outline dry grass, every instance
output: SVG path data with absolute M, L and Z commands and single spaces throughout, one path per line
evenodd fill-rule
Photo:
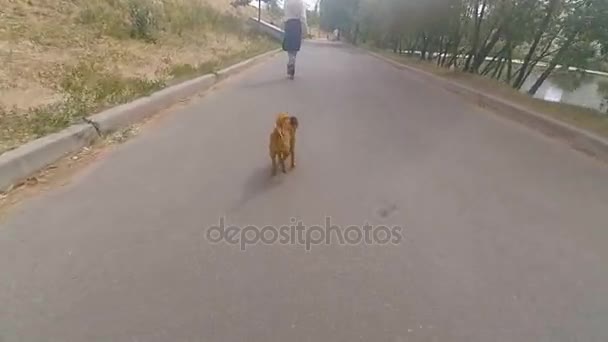
M 64 127 L 75 119 L 105 107 L 121 103 L 163 87 L 175 77 L 188 78 L 221 66 L 223 61 L 244 58 L 271 48 L 273 43 L 248 31 L 243 19 L 253 14 L 251 8 L 234 9 L 224 0 L 82 0 L 0 0 L 0 100 L 0 153 L 32 139 Z
M 549 102 L 533 98 L 523 93 L 517 91 L 505 84 L 495 80 L 472 74 L 449 70 L 445 68 L 439 67 L 434 63 L 420 60 L 419 58 L 415 58 L 384 51 L 375 51 L 389 58 L 451 80 L 457 81 L 472 88 L 483 90 L 483 92 L 517 103 L 536 112 L 543 114 L 592 132 L 604 137 L 608 137 L 608 116 L 598 111 L 569 104 Z

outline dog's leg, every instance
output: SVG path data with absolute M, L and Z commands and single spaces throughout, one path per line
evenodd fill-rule
M 272 162 L 272 175 L 275 176 L 277 172 L 276 158 L 276 154 L 272 154 L 271 156 Z
M 285 165 L 285 161 L 286 157 L 285 155 L 282 155 L 278 158 L 280 159 L 280 163 L 281 169 L 283 173 L 287 173 Z
M 291 167 L 292 169 L 296 167 L 295 158 L 295 137 L 293 137 L 291 143 L 290 149 L 291 161 Z

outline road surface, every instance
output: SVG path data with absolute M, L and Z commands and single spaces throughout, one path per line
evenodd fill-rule
M 229 80 L 212 92 L 163 119 L 162 124 L 151 127 L 75 177 L 70 184 L 27 201 L 11 213 L 0 229 L 0 341 L 172 341 L 437 341 L 464 342 L 565 341 L 606 342 L 608 336 L 608 167 L 526 128 L 482 110 L 406 71 L 402 71 L 358 51 L 333 45 L 307 43 L 299 56 L 296 81 L 285 79 L 285 56 L 279 55 Z M 239 246 L 206 241 L 206 231 L 224 216 L 230 225 L 285 225 L 293 216 L 307 225 L 323 224 L 326 216 L 342 228 L 352 225 L 400 225 L 404 238 L 397 244 L 316 245 L 308 253 L 301 244 L 258 244 L 241 251 Z M 298 169 L 271 179 L 267 145 L 276 114 L 284 110 L 299 116 Z

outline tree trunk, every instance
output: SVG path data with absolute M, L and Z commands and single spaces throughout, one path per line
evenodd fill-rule
M 483 21 L 485 11 L 487 4 L 487 0 L 483 0 L 483 3 L 480 11 L 480 2 L 481 1 L 477 0 L 474 16 L 475 16 L 475 28 L 473 38 L 472 46 L 466 61 L 465 66 L 463 70 L 467 72 L 470 70 L 472 58 L 477 53 L 481 31 L 481 25 Z
M 507 47 L 508 46 L 505 46 L 498 52 L 486 66 L 480 74 L 485 75 L 489 73 L 493 68 L 496 64 L 495 63 L 497 59 L 499 60 L 499 64 L 500 64 L 506 55 Z
M 443 60 L 441 65 L 447 67 L 445 68 L 450 68 L 456 60 L 458 53 L 459 47 L 462 40 L 461 29 L 461 23 L 459 23 L 456 29 L 448 43 L 446 44 L 444 60 Z M 450 51 L 452 51 L 452 55 L 448 61 L 447 56 Z M 447 65 L 445 64 L 447 59 Z
M 485 76 L 491 72 L 492 71 L 494 71 L 501 65 L 503 58 L 501 55 L 499 59 L 498 56 L 498 55 L 494 57 L 482 71 L 483 72 L 479 73 L 480 75 Z M 498 59 L 498 62 L 495 61 Z
M 508 48 L 507 53 L 507 81 L 510 85 L 511 84 L 512 72 L 512 55 L 513 49 L 512 42 L 509 37 L 509 39 L 507 43 Z
M 506 63 L 502 62 L 500 66 L 497 70 L 498 70 L 498 72 L 495 77 L 498 80 L 500 80 L 502 76 L 505 66 Z
M 443 35 L 440 39 L 439 43 L 439 47 L 437 51 L 438 55 L 437 56 L 437 66 L 440 66 L 441 62 L 443 49 L 444 42 L 444 38 Z
M 531 95 L 535 95 L 538 90 L 560 62 L 563 55 L 570 47 L 574 42 L 574 41 L 578 35 L 578 32 L 573 32 L 567 39 L 563 46 L 561 46 L 559 50 L 555 56 L 552 60 L 548 67 L 535 82 L 528 92 Z
M 449 53 L 449 44 L 446 44 L 445 48 L 443 52 L 440 65 L 443 66 L 445 65 L 448 53 Z
M 459 46 L 462 39 L 462 37 L 458 32 L 456 36 L 455 43 L 453 44 L 453 48 L 452 55 L 446 67 L 449 68 L 455 63 L 458 57 L 459 53 Z
M 458 52 L 457 52 L 451 56 L 446 67 L 447 68 L 449 68 L 455 64 L 457 59 Z
M 474 73 L 478 73 L 478 71 L 488 55 L 492 50 L 496 44 L 499 40 L 501 36 L 502 28 L 498 28 L 493 34 L 491 39 L 476 55 L 472 66 L 470 72 Z
M 528 79 L 530 75 L 533 71 L 537 64 L 537 60 L 536 62 L 532 62 L 529 67 L 527 72 L 522 81 L 522 87 L 524 83 L 525 85 L 526 80 Z
M 519 72 L 512 86 L 516 89 L 520 89 L 523 84 L 525 74 L 526 76 L 527 69 L 534 54 L 542 37 L 546 31 L 551 21 L 551 18 L 560 1 L 561 0 L 551 0 L 547 8 L 547 12 L 537 32 L 533 42 L 529 50 L 524 59 L 523 65 L 520 67 Z
M 472 62 L 473 54 L 471 50 L 467 56 L 465 64 L 463 70 L 464 72 L 468 72 L 470 68 L 471 60 Z
M 553 42 L 556 38 L 556 36 L 554 36 L 547 44 L 547 46 L 543 50 L 539 56 L 532 61 L 529 65 L 520 87 L 523 86 L 538 63 L 539 62 L 545 57 L 546 57 L 551 54 L 549 53 L 548 53 L 550 48 L 553 44 Z
M 423 41 L 423 46 L 422 46 L 420 59 L 423 60 L 427 59 L 426 58 L 427 49 L 429 44 L 428 38 L 427 38 L 426 34 L 423 33 L 423 37 L 422 35 Z
M 453 66 L 456 68 L 458 68 L 458 56 L 464 53 L 464 48 L 463 50 L 457 51 L 455 51 L 455 52 L 448 63 L 447 69 Z
M 529 95 L 535 95 L 538 90 L 553 71 L 555 68 L 557 64 L 556 62 L 552 62 L 549 66 L 541 75 L 530 89 L 528 92 Z
M 496 66 L 496 67 L 493 72 L 491 76 L 492 79 L 497 78 L 497 76 L 501 70 L 502 69 L 504 68 L 504 64 L 505 62 L 503 58 L 501 57 Z

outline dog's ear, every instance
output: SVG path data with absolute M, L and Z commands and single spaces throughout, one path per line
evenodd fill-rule
M 295 128 L 297 128 L 299 124 L 297 117 L 293 116 L 291 116 L 290 119 L 290 124 Z
M 277 117 L 276 122 L 275 122 L 277 127 L 279 127 L 283 126 L 284 123 L 289 120 L 289 116 L 285 113 L 279 113 L 279 114 Z

